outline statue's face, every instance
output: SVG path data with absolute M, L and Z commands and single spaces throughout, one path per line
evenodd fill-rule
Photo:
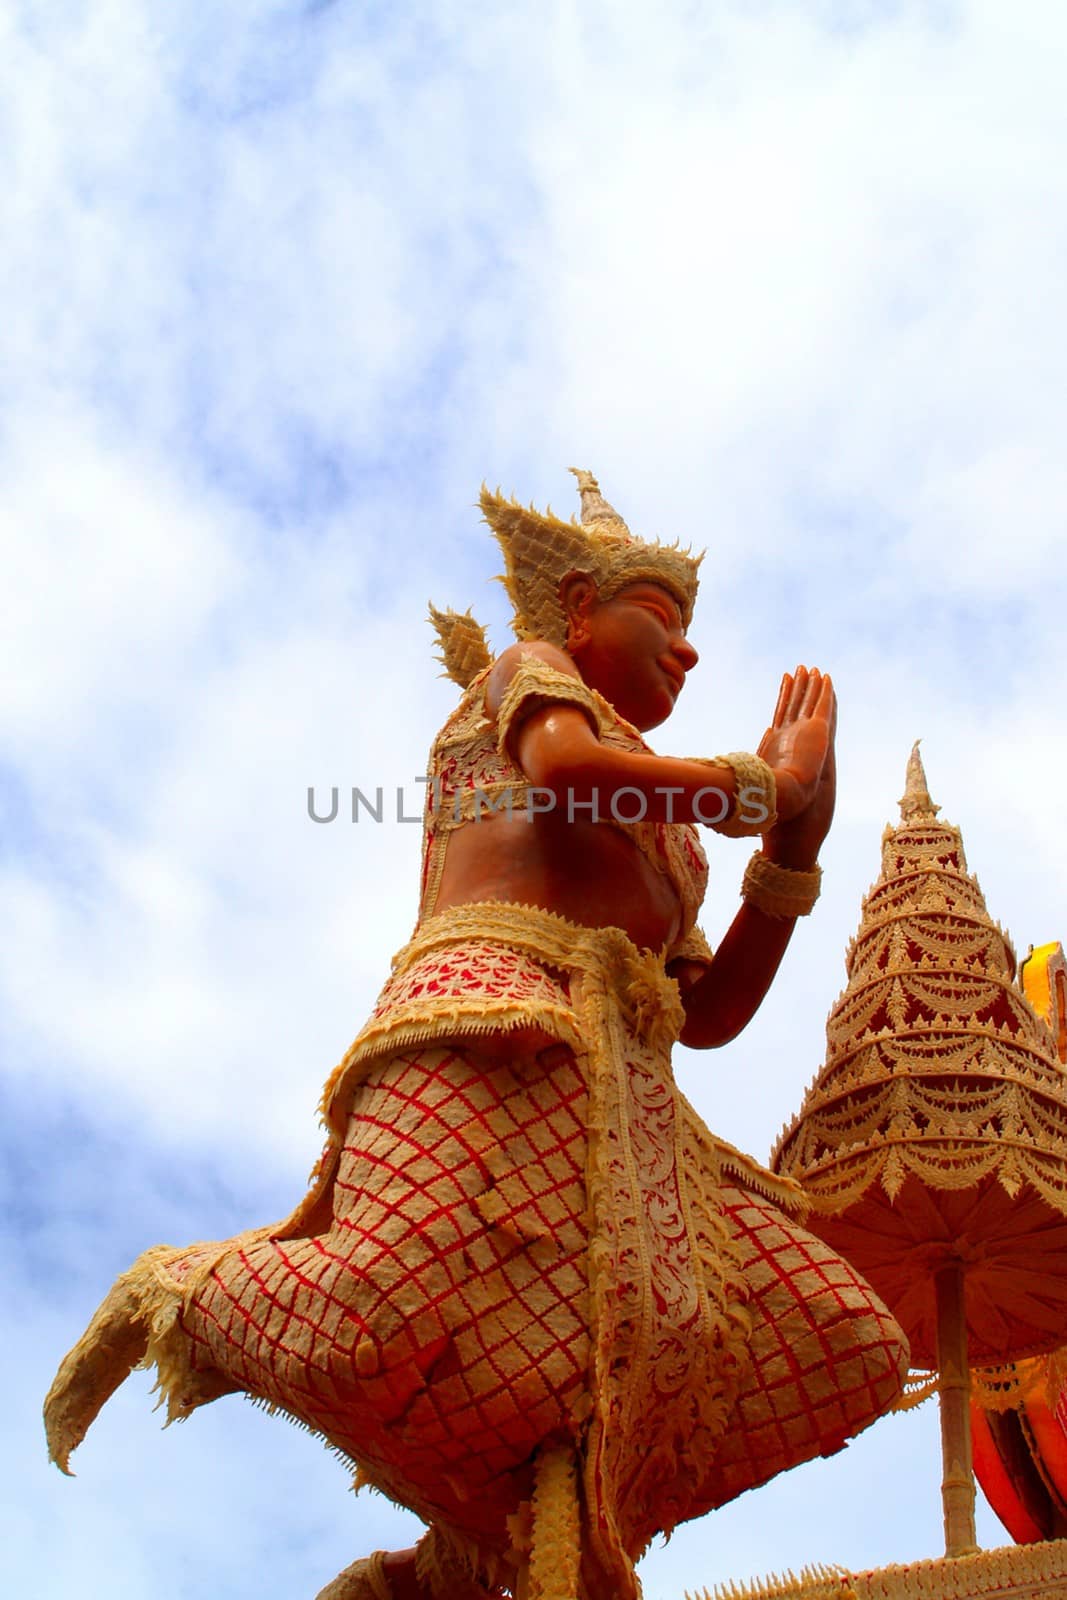
M 601 600 L 591 582 L 577 590 L 569 607 L 574 642 L 570 649 L 585 682 L 602 693 L 622 716 L 640 730 L 655 728 L 670 715 L 688 673 L 698 660 L 698 654 L 686 637 L 680 606 L 668 590 L 656 583 L 643 581 L 627 585 L 608 600 Z

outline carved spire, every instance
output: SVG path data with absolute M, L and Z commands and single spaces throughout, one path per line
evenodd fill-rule
M 915 740 L 907 763 L 905 792 L 899 803 L 902 819 L 905 823 L 922 818 L 933 820 L 941 808 L 933 802 L 929 793 L 923 762 L 919 750 L 920 740 Z
M 600 535 L 620 538 L 629 541 L 633 538 L 626 523 L 602 495 L 598 481 L 592 471 L 571 467 L 569 471 L 576 477 L 581 499 L 581 522 L 584 527 L 593 529 Z

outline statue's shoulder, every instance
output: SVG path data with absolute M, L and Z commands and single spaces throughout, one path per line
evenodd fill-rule
M 553 676 L 581 682 L 581 678 L 573 659 L 562 649 L 546 640 L 533 639 L 518 642 L 505 649 L 492 665 L 485 683 L 485 705 L 488 716 L 496 717 L 509 689 L 517 677 L 526 672 L 542 682 Z

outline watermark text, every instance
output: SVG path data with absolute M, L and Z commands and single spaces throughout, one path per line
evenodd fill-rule
M 530 821 L 559 811 L 569 823 L 610 821 L 627 826 L 645 821 L 652 806 L 655 820 L 671 822 L 695 820 L 711 827 L 724 821 L 733 811 L 733 798 L 716 785 L 698 789 L 676 816 L 676 800 L 686 792 L 681 786 L 654 786 L 651 792 L 626 784 L 609 791 L 568 788 L 560 791 L 534 785 L 457 788 L 445 795 L 441 777 L 420 776 L 412 781 L 425 787 L 425 795 L 415 796 L 400 786 L 350 787 L 344 806 L 345 816 L 353 823 L 421 824 L 426 818 L 448 817 L 453 824 L 502 816 Z M 328 801 L 312 785 L 307 788 L 307 814 L 312 822 L 325 825 L 337 821 L 342 813 L 342 789 L 331 786 Z M 770 820 L 761 788 L 745 787 L 738 792 L 737 819 L 750 827 Z

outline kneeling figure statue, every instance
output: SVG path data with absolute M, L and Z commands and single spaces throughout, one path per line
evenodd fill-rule
M 45 1408 L 51 1452 L 62 1468 L 107 1397 L 139 1361 L 154 1363 L 172 1417 L 239 1390 L 292 1415 L 353 1461 L 359 1475 L 425 1519 L 429 1530 L 414 1551 L 363 1558 L 327 1586 L 319 1600 L 638 1600 L 637 1560 L 652 1538 L 813 1456 L 834 1452 L 897 1398 L 908 1359 L 901 1331 L 864 1280 L 802 1227 L 803 1195 L 711 1134 L 673 1082 L 671 1044 L 714 1048 L 738 1034 L 764 997 L 796 922 L 818 895 L 817 853 L 833 813 L 835 700 L 830 677 L 802 667 L 786 677 L 759 752 L 692 760 L 654 755 L 642 736 L 668 717 L 698 656 L 687 638 L 699 565 L 686 551 L 636 540 L 587 472 L 578 472 L 582 523 L 562 521 L 482 491 L 483 511 L 503 550 L 518 642 L 494 660 L 470 614 L 434 613 L 447 668 L 465 692 L 431 749 L 419 918 L 365 1026 L 327 1084 L 323 1105 L 329 1140 L 308 1194 L 287 1221 L 218 1243 L 149 1249 L 117 1282 L 58 1375 Z M 708 878 L 697 822 L 730 836 L 759 835 L 736 917 L 714 956 L 695 923 Z

